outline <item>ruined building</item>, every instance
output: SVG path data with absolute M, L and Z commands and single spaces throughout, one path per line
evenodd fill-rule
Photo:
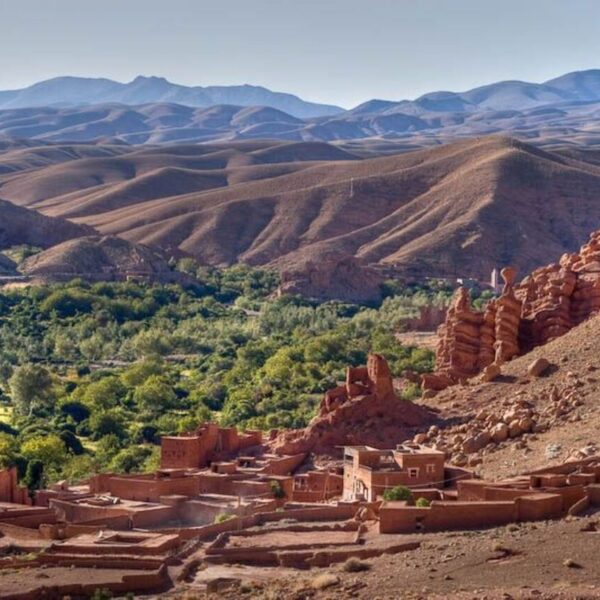
M 588 243 L 581 248 L 579 253 L 564 254 L 558 264 L 551 264 L 537 269 L 519 283 L 514 285 L 515 271 L 511 268 L 504 268 L 501 273 L 505 283 L 501 296 L 490 302 L 482 312 L 472 308 L 468 291 L 463 288 L 458 289 L 448 311 L 445 323 L 438 329 L 439 339 L 436 355 L 436 373 L 423 376 L 423 388 L 428 389 L 441 389 L 474 376 L 493 364 L 498 366 L 516 356 L 521 355 L 562 335 L 600 310 L 600 230 L 592 234 Z
M 314 452 L 321 453 L 333 453 L 345 445 L 368 445 L 381 448 L 390 446 L 409 438 L 411 429 L 432 422 L 433 417 L 425 408 L 400 399 L 394 391 L 392 377 L 388 364 L 382 355 L 373 354 L 368 357 L 367 365 L 363 367 L 351 367 L 347 369 L 345 382 L 325 393 L 317 415 L 305 429 L 282 432 L 269 443 L 273 451 L 279 454 L 290 454 Z

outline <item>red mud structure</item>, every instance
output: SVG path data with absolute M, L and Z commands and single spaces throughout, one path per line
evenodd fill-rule
M 206 466 L 211 462 L 237 453 L 244 449 L 259 446 L 262 442 L 262 434 L 257 431 L 238 433 L 237 428 L 221 428 L 213 423 L 206 423 L 193 432 L 173 437 L 161 437 L 161 465 L 162 469 L 171 468 L 201 468 Z
M 350 501 L 375 501 L 381 497 L 386 489 L 400 485 L 412 488 L 428 487 L 443 488 L 447 480 L 453 478 L 453 474 L 445 473 L 445 453 L 415 444 L 403 444 L 392 450 L 379 450 L 365 446 L 344 447 L 344 474 L 343 499 Z M 471 476 L 465 470 L 463 476 Z M 458 469 L 451 469 L 453 473 Z
M 515 522 L 553 519 L 582 512 L 591 506 L 600 506 L 600 461 L 598 457 L 591 457 L 583 460 L 565 463 L 559 466 L 543 469 L 512 479 L 495 482 L 472 479 L 461 479 L 457 481 L 456 489 L 448 491 L 441 490 L 429 497 L 421 491 L 413 491 L 413 497 L 426 497 L 431 503 L 426 507 L 412 506 L 405 502 L 382 502 L 379 511 L 379 529 L 381 533 L 412 533 L 416 531 L 430 531 L 476 529 L 504 525 Z
M 27 488 L 18 485 L 17 473 L 17 469 L 13 467 L 13 468 L 5 470 L 0 470 L 0 502 L 23 504 L 31 504 Z
M 347 445 L 361 445 L 366 444 L 377 447 L 388 447 L 409 438 L 411 429 L 430 423 L 435 419 L 424 407 L 399 399 L 394 390 L 392 378 L 387 362 L 383 356 L 374 354 L 368 356 L 367 367 L 348 368 L 345 383 L 327 391 L 321 403 L 318 414 L 305 429 L 282 432 L 271 441 L 270 446 L 276 454 L 315 453 L 333 453 L 337 448 Z
M 478 528 L 578 514 L 591 506 L 600 506 L 600 457 L 593 457 L 534 472 L 511 480 L 495 482 L 478 480 L 466 471 L 445 466 L 442 452 L 414 445 L 404 445 L 393 450 L 347 447 L 343 490 L 334 475 L 311 472 L 296 477 L 310 488 L 324 481 L 346 495 L 350 500 L 309 503 L 288 502 L 275 498 L 228 496 L 187 490 L 188 495 L 172 493 L 152 501 L 127 499 L 154 489 L 157 481 L 192 481 L 195 485 L 216 487 L 259 483 L 266 472 L 297 468 L 297 458 L 262 455 L 240 455 L 229 461 L 214 462 L 205 469 L 161 470 L 157 475 L 99 476 L 74 488 L 62 483 L 38 495 L 51 504 L 50 508 L 7 503 L 0 508 L 29 519 L 16 523 L 5 520 L 0 509 L 0 547 L 11 547 L 10 555 L 0 557 L 0 596 L 10 600 L 33 600 L 66 596 L 89 597 L 99 586 L 120 595 L 129 592 L 160 593 L 197 570 L 198 576 L 210 583 L 211 568 L 218 579 L 225 564 L 296 568 L 325 567 L 352 557 L 365 558 L 413 550 L 419 546 L 419 538 L 378 534 Z M 403 484 L 411 487 L 413 499 L 426 498 L 430 506 L 380 501 L 381 490 Z M 305 485 L 292 480 L 292 475 L 269 475 L 275 482 L 291 481 L 291 490 Z M 225 513 L 232 517 L 222 521 L 213 517 Z
M 444 324 L 438 330 L 439 335 L 435 373 L 422 376 L 423 389 L 439 390 L 474 376 L 493 364 L 498 366 L 516 356 L 521 355 L 562 335 L 600 310 L 600 230 L 591 235 L 589 242 L 582 247 L 579 253 L 563 255 L 558 263 L 536 269 L 517 286 L 513 284 L 515 273 L 510 267 L 502 270 L 505 283 L 502 295 L 489 303 L 484 311 L 473 311 L 468 291 L 463 288 L 457 290 Z

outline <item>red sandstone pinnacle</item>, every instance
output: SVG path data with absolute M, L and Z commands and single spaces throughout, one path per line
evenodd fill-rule
M 489 303 L 483 312 L 474 311 L 471 306 L 468 291 L 462 288 L 457 290 L 444 323 L 438 330 L 439 339 L 436 354 L 435 373 L 422 376 L 422 388 L 438 390 L 476 375 L 493 363 L 500 365 L 516 356 L 525 354 L 533 349 L 561 336 L 592 315 L 600 312 L 600 230 L 592 233 L 588 242 L 582 246 L 579 253 L 564 254 L 557 263 L 538 268 L 515 286 L 516 270 L 510 267 L 502 269 L 501 274 L 505 282 L 502 295 Z
M 521 302 L 514 294 L 513 283 L 516 272 L 513 268 L 506 268 L 501 271 L 505 281 L 504 291 L 501 297 L 491 302 L 483 312 L 472 310 L 469 292 L 464 288 L 458 288 L 447 314 L 446 322 L 438 329 L 439 339 L 436 355 L 436 369 L 435 376 L 423 376 L 422 387 L 426 389 L 443 389 L 445 382 L 454 383 L 475 376 L 483 369 L 493 364 L 497 367 L 519 354 L 518 338 Z

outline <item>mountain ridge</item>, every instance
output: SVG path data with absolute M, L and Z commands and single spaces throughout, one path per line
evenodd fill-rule
M 185 86 L 169 82 L 166 78 L 153 76 L 147 77 L 139 75 L 128 83 L 122 83 L 106 78 L 63 76 L 41 81 L 21 89 L 0 91 L 0 109 L 27 108 L 56 105 L 71 106 L 116 103 L 127 105 L 135 105 L 166 102 L 196 107 L 206 107 L 222 104 L 249 106 L 265 105 L 282 110 L 298 117 L 312 117 L 329 115 L 344 111 L 339 107 L 306 101 L 292 94 L 272 91 L 262 86 L 243 85 L 229 86 Z
M 365 266 L 410 279 L 471 277 L 486 281 L 492 268 L 513 263 L 522 273 L 548 261 L 546 257 L 577 249 L 592 229 L 600 228 L 600 166 L 596 158 L 586 162 L 585 153 L 550 152 L 508 137 L 492 136 L 391 156 L 365 158 L 324 143 L 285 143 L 266 140 L 228 144 L 121 148 L 108 146 L 100 157 L 79 145 L 73 148 L 71 161 L 65 161 L 66 146 L 53 155 L 46 146 L 4 152 L 7 164 L 15 154 L 22 169 L 0 174 L 0 196 L 48 216 L 67 218 L 81 225 L 89 225 L 102 235 L 117 236 L 136 243 L 196 258 L 203 265 L 224 266 L 239 263 L 273 267 L 284 273 L 297 273 L 313 291 L 329 283 L 323 273 L 344 272 L 349 280 Z M 57 162 L 28 169 L 26 163 L 39 164 L 40 156 Z M 295 290 L 293 281 L 285 280 Z

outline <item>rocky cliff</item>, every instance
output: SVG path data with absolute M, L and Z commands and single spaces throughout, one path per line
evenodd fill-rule
M 551 264 L 537 269 L 514 286 L 515 270 L 510 268 L 502 269 L 505 285 L 500 297 L 490 302 L 482 312 L 472 309 L 468 291 L 463 288 L 457 290 L 445 322 L 439 329 L 439 340 L 437 348 L 435 373 L 423 377 L 423 388 L 438 390 L 481 373 L 486 380 L 497 376 L 503 363 L 561 336 L 600 310 L 600 231 L 595 231 L 577 253 L 565 253 L 557 264 Z

